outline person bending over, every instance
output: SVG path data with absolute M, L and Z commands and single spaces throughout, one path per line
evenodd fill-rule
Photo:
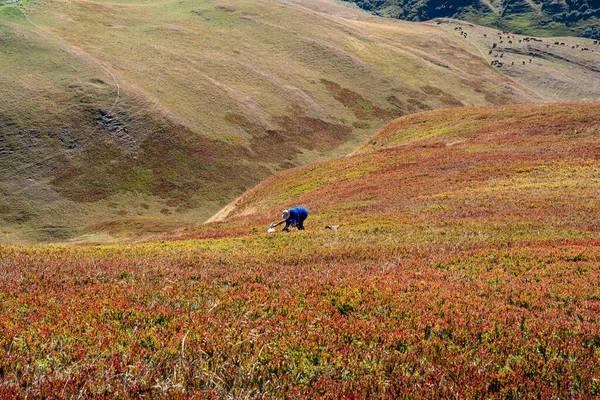
M 285 222 L 285 227 L 281 230 L 284 231 L 289 232 L 289 227 L 296 227 L 300 230 L 305 230 L 304 222 L 308 216 L 308 210 L 303 207 L 297 207 L 287 210 L 283 210 L 282 216 L 283 220 L 277 223 L 271 223 L 271 229 L 282 224 Z

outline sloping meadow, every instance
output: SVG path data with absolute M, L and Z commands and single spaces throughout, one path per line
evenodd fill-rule
M 498 247 L 458 252 L 445 245 L 425 247 L 405 245 L 381 233 L 344 235 L 340 230 L 335 235 L 307 234 L 276 236 L 258 235 L 250 238 L 158 243 L 130 246 L 68 248 L 64 247 L 3 248 L 1 253 L 0 364 L 2 398 L 138 397 L 143 396 L 186 398 L 193 396 L 212 398 L 236 397 L 361 398 L 408 395 L 415 397 L 504 397 L 528 395 L 592 397 L 598 393 L 600 335 L 598 331 L 600 244 L 597 240 L 577 240 Z
M 386 126 L 352 156 L 284 172 L 260 184 L 237 200 L 227 219 L 220 223 L 251 225 L 253 220 L 267 222 L 266 218 L 276 218 L 283 208 L 303 204 L 313 211 L 307 224 L 315 230 L 327 225 L 344 224 L 346 230 L 371 228 L 393 230 L 411 242 L 439 240 L 460 243 L 474 241 L 483 243 L 516 240 L 540 240 L 596 236 L 600 228 L 596 217 L 599 211 L 598 191 L 600 176 L 599 103 L 546 104 L 454 109 L 422 113 L 397 119 Z
M 65 240 L 104 226 L 106 221 L 126 228 L 141 218 L 164 219 L 163 225 L 203 221 L 227 203 L 276 171 L 349 152 L 392 118 L 409 113 L 452 106 L 501 104 L 536 100 L 537 96 L 491 68 L 475 48 L 437 27 L 379 19 L 325 0 L 292 3 L 258 0 L 218 1 L 67 1 L 26 0 L 0 7 L 0 81 L 3 97 L 0 107 L 0 241 L 9 245 Z
M 322 398 L 359 398 L 390 397 L 439 398 L 596 397 L 600 392 L 600 332 L 597 325 L 600 308 L 600 249 L 598 216 L 598 103 L 480 108 L 421 114 L 394 121 L 353 156 L 284 172 L 256 187 L 237 201 L 227 219 L 198 228 L 186 228 L 151 243 L 105 246 L 0 248 L 0 398 L 89 397 L 251 398 L 266 397 Z M 306 204 L 311 212 L 305 230 L 267 235 L 267 223 L 277 218 L 283 207 Z M 337 231 L 324 229 L 325 224 L 340 226 Z

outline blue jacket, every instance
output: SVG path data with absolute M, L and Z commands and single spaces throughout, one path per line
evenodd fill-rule
M 286 219 L 286 224 L 285 228 L 287 228 L 291 225 L 295 225 L 297 226 L 301 224 L 308 216 L 308 211 L 306 208 L 302 207 L 297 207 L 289 209 L 290 216 Z

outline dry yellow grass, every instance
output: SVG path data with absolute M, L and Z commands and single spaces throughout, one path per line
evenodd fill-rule
M 454 20 L 441 19 L 439 26 L 449 35 L 460 37 L 461 32 L 466 34 L 465 41 L 479 50 L 481 54 L 488 62 L 499 61 L 503 65 L 495 67 L 499 72 L 533 91 L 540 100 L 553 102 L 560 101 L 595 100 L 600 99 L 600 46 L 592 40 L 578 37 L 534 38 L 536 40 L 528 40 L 529 36 L 504 33 L 498 30 Z

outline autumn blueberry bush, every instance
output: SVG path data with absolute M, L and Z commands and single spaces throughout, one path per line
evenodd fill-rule
M 283 172 L 247 192 L 224 220 L 136 243 L 115 245 L 0 247 L 0 398 L 556 398 L 594 398 L 600 395 L 600 227 L 599 223 L 600 149 L 598 103 L 460 109 L 421 114 L 394 121 L 353 156 Z M 277 218 L 284 207 L 305 204 L 311 212 L 304 231 L 267 235 L 268 222 Z M 340 225 L 339 231 L 324 230 L 326 224 Z

